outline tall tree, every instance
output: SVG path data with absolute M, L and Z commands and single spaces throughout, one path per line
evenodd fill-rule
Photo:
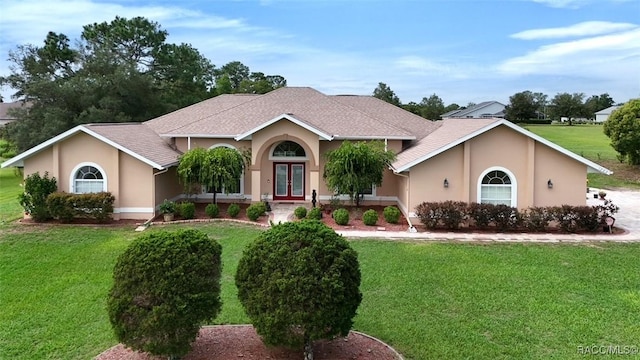
M 444 109 L 445 109 L 444 103 L 442 99 L 434 93 L 428 98 L 423 98 L 420 104 L 422 108 L 421 116 L 427 119 L 434 120 L 439 120 L 441 115 L 445 113 Z
M 538 106 L 532 92 L 530 91 L 525 91 L 514 94 L 510 97 L 510 101 L 505 110 L 506 117 L 509 121 L 516 122 L 523 122 L 536 117 Z
M 605 109 L 615 104 L 614 99 L 607 93 L 599 95 L 594 95 L 588 98 L 585 102 L 585 114 L 590 118 L 595 118 L 595 112 Z
M 446 106 L 443 111 L 445 111 L 442 113 L 446 113 L 451 111 L 460 109 L 460 107 L 457 103 L 453 103 Z
M 353 143 L 348 141 L 344 141 L 339 148 L 326 153 L 326 157 L 327 161 L 324 168 L 323 176 L 329 189 L 334 189 L 337 194 L 347 194 L 353 202 L 354 199 L 357 207 L 360 203 L 360 196 L 364 190 L 369 189 L 374 185 L 380 186 L 383 179 L 384 172 L 395 158 L 395 154 L 391 151 L 384 148 L 384 144 L 379 141 Z
M 399 98 L 387 84 L 380 82 L 377 87 L 373 92 L 373 97 L 380 99 L 389 103 L 398 106 L 402 106 Z
M 558 93 L 551 101 L 551 112 L 554 117 L 559 120 L 563 117 L 568 117 L 568 125 L 573 125 L 573 119 L 584 116 L 585 110 L 583 102 L 584 97 L 584 93 L 575 93 L 571 94 L 567 93 Z
M 612 147 L 619 153 L 618 159 L 633 165 L 640 165 L 640 99 L 633 99 L 628 102 L 613 112 L 604 124 L 604 132 L 611 140 Z

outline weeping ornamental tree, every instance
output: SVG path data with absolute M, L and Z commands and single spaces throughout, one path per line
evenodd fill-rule
M 384 170 L 389 167 L 396 157 L 394 151 L 386 150 L 384 144 L 380 141 L 362 142 L 352 143 L 348 141 L 344 141 L 340 147 L 327 153 L 323 176 L 329 189 L 334 189 L 337 194 L 347 194 L 353 202 L 355 200 L 356 206 L 360 206 L 360 197 L 364 190 L 369 189 L 374 185 L 379 186 L 382 184 Z
M 356 311 L 362 299 L 359 289 L 361 278 L 357 254 L 345 239 L 330 228 L 316 220 L 305 220 L 298 222 L 289 222 L 277 225 L 262 233 L 253 243 L 248 246 L 239 262 L 235 278 L 239 299 L 256 330 L 266 344 L 303 347 L 306 360 L 313 359 L 312 341 L 320 339 L 330 339 L 337 335 L 346 336 L 351 328 Z
M 188 151 L 181 157 L 177 171 L 181 182 L 182 182 L 189 193 L 194 184 L 204 185 L 213 190 L 213 203 L 217 202 L 216 194 L 223 190 L 227 192 L 235 188 L 242 175 L 249 156 L 247 153 L 242 153 L 235 149 L 224 147 L 217 147 L 211 149 L 195 148 Z

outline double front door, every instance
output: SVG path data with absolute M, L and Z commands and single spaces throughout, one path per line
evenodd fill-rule
M 274 163 L 274 195 L 273 200 L 304 200 L 305 195 L 304 188 L 304 174 L 305 172 L 304 163 Z

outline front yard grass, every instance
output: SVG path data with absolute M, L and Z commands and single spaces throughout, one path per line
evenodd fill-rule
M 353 328 L 383 339 L 410 359 L 471 358 L 478 359 L 511 358 L 531 359 L 546 358 L 581 359 L 577 346 L 606 345 L 640 345 L 640 273 L 638 267 L 640 244 L 622 244 L 604 243 L 574 245 L 426 243 L 373 240 L 358 240 L 351 243 L 360 255 L 363 299 Z M 0 236 L 0 358 L 23 359 L 45 358 L 90 359 L 116 343 L 108 321 L 105 307 L 107 292 L 111 285 L 111 271 L 117 257 L 136 235 L 130 228 L 47 226 L 7 226 Z M 223 245 L 222 311 L 215 323 L 239 324 L 249 322 L 237 300 L 234 278 L 237 263 L 245 247 L 261 230 L 251 227 L 227 224 L 198 225 Z
M 18 201 L 18 195 L 24 190 L 20 185 L 22 182 L 22 178 L 20 174 L 18 174 L 14 168 L 5 168 L 0 170 L 0 225 L 18 219 L 21 215 L 23 210 Z M 2 160 L 0 157 L 0 163 Z

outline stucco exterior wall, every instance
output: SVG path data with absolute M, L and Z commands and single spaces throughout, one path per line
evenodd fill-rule
M 130 218 L 128 213 L 146 213 L 146 218 L 150 218 L 149 214 L 154 214 L 154 203 L 155 199 L 153 181 L 153 168 L 123 152 L 119 153 L 119 197 L 120 195 L 119 207 L 120 217 L 125 218 Z
M 24 162 L 24 169 L 23 173 L 25 178 L 29 175 L 38 172 L 43 176 L 45 172 L 49 172 L 49 177 L 56 177 L 58 185 L 58 189 L 62 191 L 60 183 L 59 175 L 56 167 L 55 172 L 54 170 L 53 165 L 54 161 L 53 152 L 53 147 L 49 147 L 28 158 Z
M 413 167 L 410 172 L 410 179 L 409 192 L 410 190 L 409 212 L 415 211 L 415 207 L 422 202 L 437 202 L 449 200 L 460 201 L 466 201 L 469 199 L 463 197 L 464 186 L 463 177 L 463 146 L 459 145 L 447 151 Z M 449 188 L 444 188 L 443 184 L 445 177 L 449 183 Z
M 166 172 L 156 171 L 156 175 L 154 175 L 155 196 L 155 200 L 154 209 L 166 199 L 171 200 L 177 199 L 184 191 L 184 186 L 179 182 L 177 174 L 177 167 L 170 167 Z
M 582 206 L 586 204 L 585 200 L 586 194 L 586 166 L 540 143 L 536 143 L 536 149 L 534 187 L 534 206 L 553 206 L 561 204 L 565 204 L 577 206 Z M 553 188 L 549 189 L 547 185 L 548 180 L 552 180 Z

